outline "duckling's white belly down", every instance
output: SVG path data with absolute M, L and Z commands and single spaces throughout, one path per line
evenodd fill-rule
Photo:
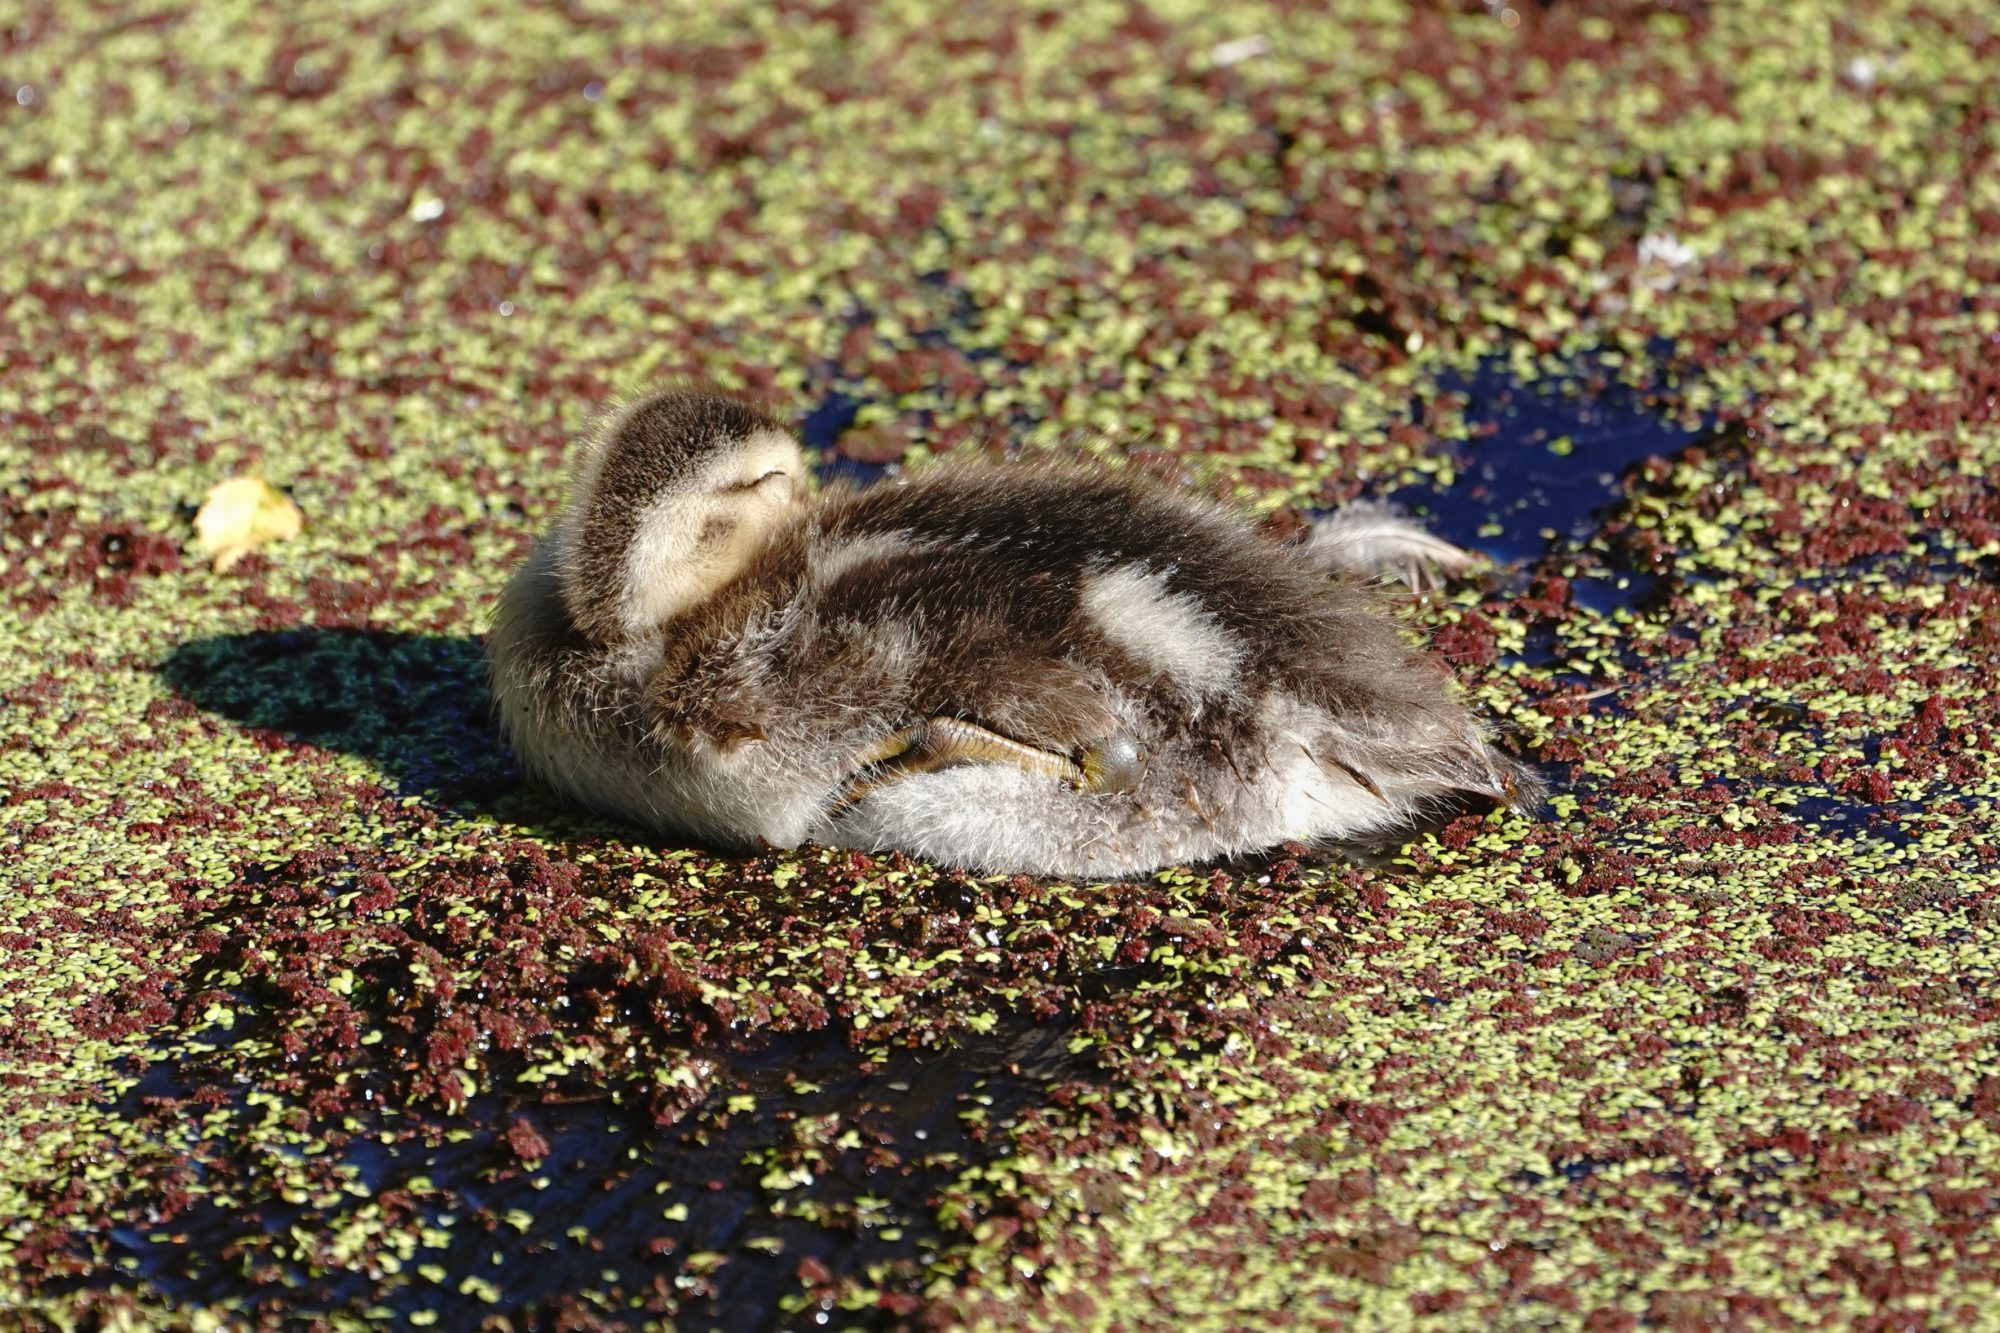
M 817 836 L 838 793 L 838 774 L 818 769 L 764 741 L 751 741 L 725 748 L 699 742 L 668 747 L 650 767 L 640 768 L 607 754 L 580 771 L 556 776 L 553 784 L 566 789 L 584 803 L 668 835 L 692 837 L 714 847 L 741 850 L 794 847 Z
M 971 764 L 903 777 L 825 819 L 808 833 L 814 842 L 872 850 L 898 849 L 932 860 L 988 871 L 1105 878 L 1263 849 L 1288 841 L 1311 842 L 1349 838 L 1405 822 L 1420 811 L 1426 794 L 1400 789 L 1371 791 L 1314 757 L 1334 721 L 1320 710 L 1284 698 L 1266 699 L 1228 756 L 1193 742 L 1156 744 L 1139 790 L 1117 795 L 1082 792 L 1059 780 L 1008 765 Z

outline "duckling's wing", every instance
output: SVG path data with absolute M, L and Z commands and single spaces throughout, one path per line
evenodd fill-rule
M 1040 512 L 1006 510 L 975 487 L 934 498 L 935 484 L 868 496 L 836 513 L 815 540 L 798 623 L 815 631 L 796 635 L 788 650 L 797 687 L 820 699 L 845 698 L 859 687 L 854 703 L 877 717 L 885 735 L 932 718 L 956 717 L 1036 749 L 1067 756 L 1119 729 L 1102 671 L 1075 656 L 1068 638 L 1075 611 L 1077 570 L 1088 556 L 1054 557 L 1026 524 Z M 849 661 L 873 641 L 893 633 L 906 636 L 907 650 L 879 669 L 859 671 Z

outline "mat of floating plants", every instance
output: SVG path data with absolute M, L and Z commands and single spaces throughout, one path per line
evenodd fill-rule
M 27 4 L 0 28 L 0 1311 L 54 1325 L 555 1327 L 1992 1327 L 2000 1276 L 2000 20 L 1987 0 L 1440 2 L 609 5 Z M 1539 818 L 1472 812 L 1394 846 L 1191 867 L 1112 884 L 1005 878 L 834 850 L 728 856 L 576 814 L 521 780 L 489 720 L 480 644 L 497 589 L 557 505 L 565 446 L 617 388 L 690 373 L 762 395 L 798 424 L 823 473 L 870 477 L 960 453 L 1092 450 L 1239 500 L 1282 532 L 1354 496 L 1389 497 L 1487 562 L 1401 612 L 1551 786 Z

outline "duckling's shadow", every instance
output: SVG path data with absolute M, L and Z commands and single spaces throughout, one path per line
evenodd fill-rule
M 493 720 L 482 643 L 471 637 L 350 629 L 302 628 L 211 637 L 178 646 L 158 668 L 161 678 L 196 706 L 254 732 L 363 758 L 379 771 L 384 787 L 463 817 L 489 817 L 562 842 L 631 835 L 625 826 L 566 808 L 522 777 Z M 1430 820 L 1372 839 L 1302 848 L 1291 846 L 1214 863 L 1252 876 L 1285 859 L 1378 869 L 1391 868 L 1408 842 L 1466 812 L 1483 812 L 1484 805 L 1474 802 L 1441 807 Z
M 470 637 L 349 629 L 302 628 L 204 638 L 178 646 L 157 669 L 167 683 L 199 708 L 256 732 L 362 758 L 379 770 L 384 788 L 461 815 L 483 815 L 543 831 L 583 834 L 596 828 L 587 818 L 570 819 L 526 789 L 492 721 L 482 644 Z

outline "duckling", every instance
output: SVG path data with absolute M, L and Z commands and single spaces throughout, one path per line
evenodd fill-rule
M 699 387 L 670 386 L 625 403 L 581 442 L 565 508 L 503 593 L 488 647 L 500 719 L 526 771 L 573 799 L 666 836 L 743 849 L 806 843 L 901 852 L 982 871 L 1103 879 L 1296 843 L 1329 843 L 1399 829 L 1469 800 L 1527 807 L 1536 783 L 1448 691 L 1446 673 L 1406 645 L 1368 580 L 1388 568 L 1416 583 L 1471 558 L 1383 508 L 1354 507 L 1290 545 L 1263 536 L 1239 514 L 1130 471 L 1073 463 L 942 463 L 888 483 L 814 491 L 796 438 L 757 404 Z

